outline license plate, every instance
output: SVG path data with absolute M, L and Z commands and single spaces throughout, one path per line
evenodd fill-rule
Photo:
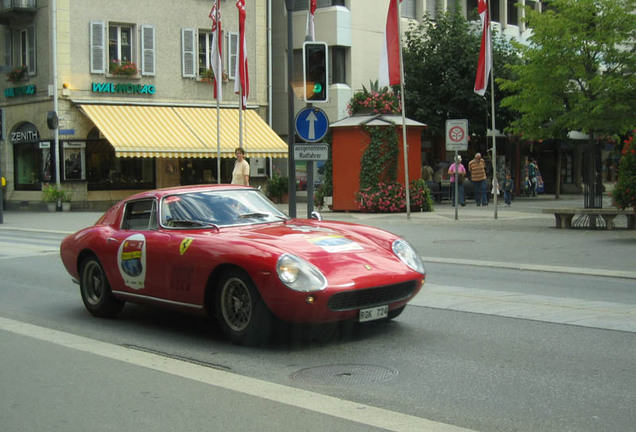
M 361 309 L 359 312 L 359 322 L 364 322 L 376 320 L 388 317 L 389 308 L 387 304 L 383 306 L 379 306 L 371 308 Z

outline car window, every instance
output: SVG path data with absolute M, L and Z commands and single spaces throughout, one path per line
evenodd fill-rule
M 157 207 L 156 200 L 152 199 L 148 200 L 140 200 L 127 203 L 125 209 L 121 227 L 126 230 L 149 230 L 157 228 Z
M 210 191 L 187 193 L 168 196 L 161 201 L 161 226 L 176 228 L 190 228 L 195 227 L 244 225 L 273 222 L 282 220 L 287 218 L 257 190 L 235 190 Z

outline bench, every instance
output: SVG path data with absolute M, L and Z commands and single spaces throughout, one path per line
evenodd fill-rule
M 612 230 L 614 227 L 614 219 L 619 215 L 625 215 L 627 219 L 627 229 L 635 229 L 635 218 L 636 214 L 632 211 L 628 210 L 626 211 L 613 208 L 547 208 L 542 210 L 543 213 L 547 213 L 554 214 L 556 222 L 556 228 L 572 228 L 572 221 L 575 215 L 586 216 L 593 216 L 589 218 L 590 223 L 589 225 L 592 229 L 596 228 L 596 216 L 600 216 L 605 223 L 605 230 Z

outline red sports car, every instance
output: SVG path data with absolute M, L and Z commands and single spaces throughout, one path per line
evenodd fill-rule
M 254 343 L 267 336 L 275 319 L 297 323 L 325 323 L 351 320 L 364 321 L 396 318 L 420 289 L 425 279 L 424 265 L 415 249 L 404 239 L 380 229 L 351 223 L 322 221 L 318 214 L 316 219 L 291 219 L 281 212 L 256 188 L 228 185 L 206 185 L 163 189 L 136 194 L 113 206 L 95 224 L 65 238 L 61 245 L 61 258 L 67 270 L 79 285 L 83 302 L 90 313 L 102 317 L 113 317 L 120 312 L 125 302 L 150 303 L 216 316 L 224 332 L 236 343 Z

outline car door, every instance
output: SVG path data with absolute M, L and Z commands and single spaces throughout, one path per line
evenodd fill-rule
M 166 289 L 165 284 L 165 258 L 164 249 L 170 238 L 170 234 L 158 230 L 157 217 L 157 202 L 155 198 L 132 201 L 126 204 L 123 213 L 120 229 L 112 232 L 107 241 L 108 259 L 113 263 L 108 267 L 117 269 L 111 273 L 110 281 L 113 289 L 144 296 L 164 298 Z

